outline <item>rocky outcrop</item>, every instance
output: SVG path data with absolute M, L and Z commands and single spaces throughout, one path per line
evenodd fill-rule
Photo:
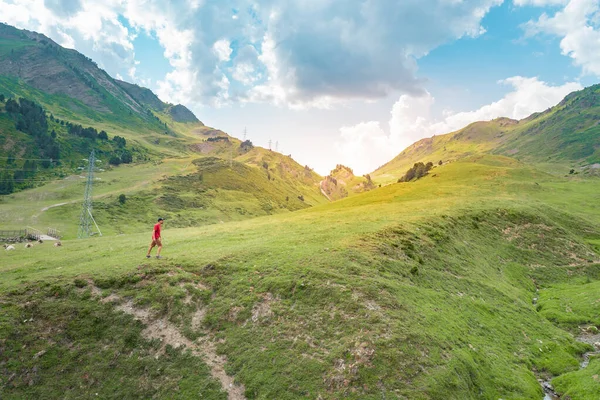
M 187 123 L 188 122 L 200 122 L 194 114 L 188 109 L 184 106 L 180 104 L 169 107 L 167 111 L 170 115 L 174 121 L 179 122 Z

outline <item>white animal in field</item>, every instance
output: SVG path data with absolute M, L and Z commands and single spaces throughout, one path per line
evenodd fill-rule
M 15 247 L 12 245 L 7 245 L 7 246 L 5 245 L 6 252 L 7 251 L 15 250 Z
M 61 242 L 59 241 L 54 243 L 54 247 L 58 247 L 62 246 Z
M 26 243 L 25 246 L 25 248 L 30 248 L 34 246 L 30 243 Z

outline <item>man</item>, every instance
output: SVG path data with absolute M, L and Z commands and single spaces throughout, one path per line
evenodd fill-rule
M 163 218 L 158 218 L 158 222 L 154 226 L 153 234 L 152 237 L 152 241 L 149 248 L 147 253 L 146 258 L 151 258 L 151 254 L 150 256 L 151 251 L 154 246 L 158 246 L 157 250 L 157 254 L 156 258 L 161 259 L 160 253 L 162 249 L 161 234 L 161 227 L 163 223 Z

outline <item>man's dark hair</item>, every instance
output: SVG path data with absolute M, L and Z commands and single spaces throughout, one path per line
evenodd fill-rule
M 158 220 L 159 222 L 165 220 L 162 218 L 158 218 Z

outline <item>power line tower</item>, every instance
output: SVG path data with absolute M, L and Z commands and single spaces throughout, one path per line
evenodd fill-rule
M 247 137 L 247 129 L 245 126 L 243 136 L 243 141 L 246 141 Z
M 92 194 L 95 165 L 95 153 L 92 149 L 88 163 L 88 170 L 87 181 L 84 194 L 84 199 L 80 216 L 78 232 L 78 238 L 89 238 L 92 234 L 92 222 L 96 227 L 100 236 L 102 235 L 98 226 L 92 215 Z
M 269 150 L 272 150 L 272 141 L 270 138 L 268 144 Z
M 279 146 L 279 144 L 277 140 L 275 143 L 275 151 L 278 152 Z

